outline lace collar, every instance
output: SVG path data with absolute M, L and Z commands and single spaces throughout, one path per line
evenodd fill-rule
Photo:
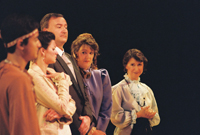
M 132 80 L 128 77 L 127 72 L 124 76 L 125 80 L 129 83 L 136 83 L 140 82 L 140 78 L 139 76 L 138 80 Z

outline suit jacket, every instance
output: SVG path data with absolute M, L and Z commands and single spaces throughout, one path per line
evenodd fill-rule
M 78 66 L 77 67 L 76 62 L 72 57 L 72 56 L 66 53 L 65 54 L 72 63 L 74 70 L 74 71 L 76 75 L 76 81 L 68 66 L 62 58 L 58 55 L 57 58 L 56 63 L 48 65 L 52 68 L 57 72 L 64 72 L 70 76 L 72 83 L 72 84 L 69 88 L 69 92 L 72 97 L 72 99 L 74 99 L 76 103 L 76 107 L 77 109 L 74 115 L 73 116 L 73 123 L 71 124 L 70 125 L 71 130 L 73 135 L 78 135 L 80 134 L 78 130 L 82 121 L 80 119 L 79 121 L 79 116 L 86 116 L 86 115 L 90 117 L 92 122 L 93 117 L 92 112 L 88 98 L 84 90 L 84 86 L 81 74 L 80 74 Z

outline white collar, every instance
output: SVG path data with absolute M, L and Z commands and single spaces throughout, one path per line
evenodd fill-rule
M 136 83 L 140 82 L 140 78 L 139 76 L 138 80 L 132 80 L 128 77 L 127 72 L 124 76 L 125 80 L 126 80 L 130 83 Z
M 60 48 L 56 47 L 55 49 L 58 53 L 58 55 L 62 57 L 63 52 L 64 54 L 64 48 L 62 51 Z

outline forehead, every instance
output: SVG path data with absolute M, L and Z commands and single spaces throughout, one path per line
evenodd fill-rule
M 38 40 L 39 33 L 38 32 L 36 33 L 30 37 L 28 39 L 28 44 L 33 45 L 36 40 L 37 38 Z M 29 47 L 29 45 L 26 46 Z
M 49 44 L 50 47 L 56 47 L 56 45 L 55 40 L 51 40 Z
M 62 17 L 51 17 L 49 21 L 49 26 L 61 24 L 59 25 L 67 25 L 67 24 L 66 20 Z
M 142 63 L 144 62 L 137 61 L 135 58 L 131 57 L 128 63 Z
M 80 48 L 79 50 L 84 50 L 91 51 L 95 51 L 91 48 L 92 47 L 86 44 L 83 44 Z

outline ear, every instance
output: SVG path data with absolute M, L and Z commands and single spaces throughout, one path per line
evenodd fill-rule
M 42 46 L 39 51 L 41 52 L 42 56 L 45 56 L 45 51 L 46 51 Z
M 125 67 L 125 68 L 127 72 L 127 63 Z
M 42 32 L 43 31 L 47 31 L 47 28 L 43 28 Z
M 16 48 L 21 49 L 19 50 L 24 50 L 24 44 L 22 44 L 23 40 L 24 39 L 19 39 L 16 44 Z

